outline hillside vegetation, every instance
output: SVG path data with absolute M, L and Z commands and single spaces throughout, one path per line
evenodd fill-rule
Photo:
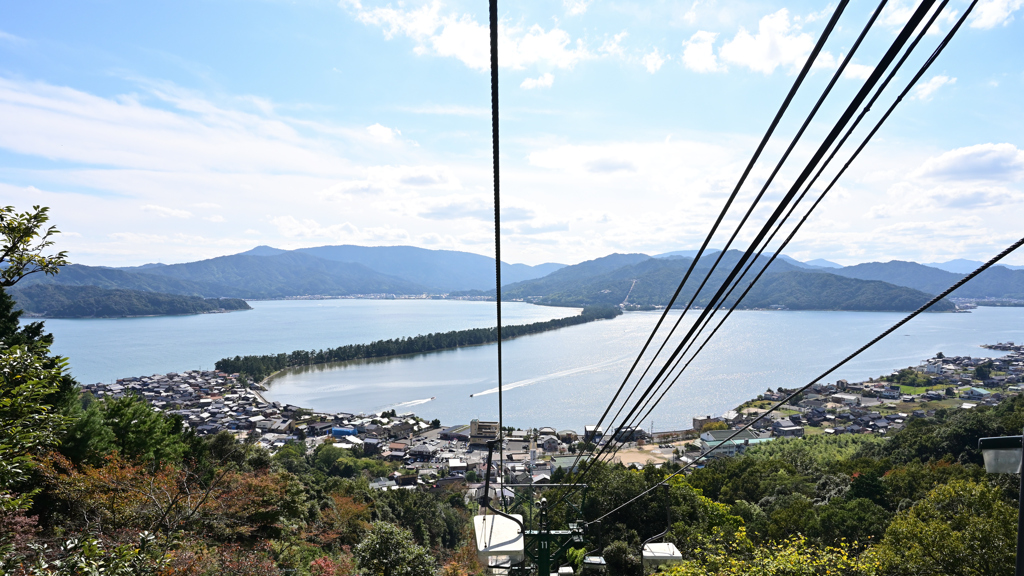
M 178 315 L 245 310 L 250 310 L 251 306 L 242 299 L 209 299 L 196 296 L 185 296 L 134 290 L 100 288 L 95 286 L 75 286 L 44 284 L 37 284 L 18 289 L 13 289 L 11 293 L 18 306 L 31 316 L 55 318 L 106 318 L 163 315 Z
M 571 306 L 628 304 L 642 306 L 663 306 L 667 304 L 692 261 L 689 257 L 650 258 L 640 254 L 617 254 L 560 269 L 544 278 L 503 286 L 502 299 L 526 301 L 549 305 Z M 877 281 L 865 281 L 801 267 L 777 260 L 740 304 L 740 308 L 781 308 L 801 310 L 912 311 L 927 302 L 932 296 L 918 290 Z M 739 251 L 729 251 L 693 302 L 698 306 L 706 306 L 740 257 Z M 715 259 L 704 256 L 679 295 L 678 305 L 682 305 L 693 297 Z M 751 273 L 726 301 L 726 305 L 732 308 L 753 277 Z M 932 311 L 952 311 L 955 307 L 951 302 L 943 301 L 932 307 Z M 467 296 L 493 296 L 494 291 L 459 294 Z M 768 260 L 762 256 L 754 270 L 759 270 Z
M 23 284 L 55 284 L 145 291 L 212 298 L 278 299 L 310 296 L 339 297 L 376 294 L 416 295 L 449 293 L 453 297 L 493 297 L 494 259 L 470 253 L 409 247 L 367 247 L 344 245 L 314 247 L 287 251 L 263 246 L 238 254 L 182 264 L 153 264 L 119 269 L 78 265 L 65 266 L 60 275 L 27 277 Z M 877 310 L 910 311 L 960 279 L 962 275 L 910 262 L 867 263 L 843 268 L 821 268 L 782 255 L 740 307 L 749 308 L 786 308 L 794 310 Z M 502 264 L 503 297 L 558 306 L 612 305 L 665 306 L 692 260 L 692 251 L 683 250 L 652 258 L 644 254 L 613 254 L 571 266 Z M 1024 271 L 995 266 L 953 294 L 958 297 L 992 300 L 1024 299 Z M 706 304 L 741 254 L 731 249 L 695 302 L 699 307 Z M 711 250 L 703 256 L 681 297 L 688 300 L 720 252 Z M 939 303 L 933 311 L 953 310 L 950 303 Z M 859 281 L 885 282 L 869 285 Z M 733 305 L 739 289 L 728 303 Z

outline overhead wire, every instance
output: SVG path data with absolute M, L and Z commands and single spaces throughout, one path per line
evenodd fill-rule
M 897 36 L 826 137 L 812 157 L 741 257 L 698 318 L 661 368 L 650 384 L 623 420 L 624 423 L 630 421 L 647 398 L 651 396 L 656 384 L 661 380 L 695 332 L 722 299 L 724 293 L 734 281 L 738 273 L 750 259 L 756 247 L 760 245 L 766 236 L 827 152 L 886 70 L 902 49 L 913 32 L 921 22 L 934 4 L 934 0 L 926 0 L 917 7 L 905 26 Z M 613 440 L 623 428 L 616 428 Z M 595 460 L 600 456 L 595 455 Z
M 855 151 L 825 189 L 812 206 L 778 249 L 774 252 L 772 257 L 766 265 L 761 270 L 756 278 L 749 284 L 744 292 L 737 301 L 741 301 L 768 267 L 794 236 L 796 232 L 802 225 L 828 192 L 848 168 L 885 121 L 891 114 L 895 108 L 916 84 L 931 65 L 936 59 L 966 20 L 969 15 L 977 3 L 977 0 L 973 0 L 954 26 L 939 44 L 904 89 L 898 96 L 864 139 Z M 868 111 L 886 85 L 894 76 L 896 71 L 916 45 L 932 25 L 946 3 L 944 0 L 939 6 L 929 21 L 921 31 L 918 37 L 898 64 L 863 111 L 856 121 L 859 122 Z M 975 276 L 983 270 L 1020 246 L 1020 242 L 1009 248 L 1000 255 L 988 263 L 985 267 L 974 272 L 971 277 Z M 729 437 L 727 441 L 731 440 L 742 431 L 747 429 L 756 422 L 764 418 L 768 413 L 765 413 Z M 814 381 L 803 389 L 794 393 L 772 408 L 773 411 L 788 401 L 814 383 Z M 948 290 L 945 294 L 949 294 L 971 278 L 966 278 Z M 698 352 L 703 348 L 714 334 L 712 331 L 712 334 L 701 346 Z M 843 143 L 856 126 L 853 125 L 843 140 Z M 842 144 L 842 141 L 836 148 L 829 160 L 833 158 L 836 152 Z M 801 197 L 808 191 L 813 183 L 809 183 Z M 641 421 L 653 410 L 653 406 L 640 420 Z M 935 302 L 931 302 L 921 309 L 927 308 Z M 735 309 L 731 307 L 725 318 Z M 691 463 L 684 467 L 680 472 L 690 467 Z M 666 389 L 659 399 L 663 398 L 668 389 Z M 705 458 L 710 452 L 704 454 L 699 458 Z M 723 324 L 716 325 L 715 332 Z M 934 300 L 935 301 L 941 300 L 941 295 Z M 815 177 L 819 176 L 824 166 Z M 844 363 L 849 360 L 848 358 L 842 362 Z M 920 310 L 913 315 L 916 315 Z M 839 366 L 837 365 L 833 370 Z
M 498 408 L 498 427 L 497 438 L 499 442 L 499 474 L 503 479 L 504 451 L 503 402 L 502 321 L 500 231 L 500 183 L 499 160 L 499 106 L 498 83 L 498 27 L 497 0 L 489 0 L 490 48 L 492 143 L 495 252 L 496 302 L 497 330 L 497 386 Z M 491 474 L 488 469 L 485 474 Z
M 617 400 L 653 340 L 689 278 L 728 212 L 739 192 L 791 103 L 832 31 L 850 0 L 841 0 L 814 47 L 749 161 L 708 234 L 685 272 L 683 277 L 653 329 L 609 404 L 595 426 L 600 427 Z M 579 461 L 578 457 L 573 466 L 575 468 Z M 660 353 L 665 344 L 657 351 Z
M 664 388 L 654 405 L 641 408 L 642 415 L 635 421 L 641 422 L 648 417 L 683 373 L 709 342 L 793 238 L 809 217 L 900 102 L 913 87 L 934 61 L 973 8 L 973 3 L 960 19 L 959 24 L 955 26 L 930 56 L 851 156 L 777 249 L 773 251 L 771 256 L 752 281 L 747 284 L 743 292 L 729 307 L 727 312 L 700 346 Z M 788 219 L 858 125 L 896 74 L 947 4 L 949 0 L 942 0 L 925 26 L 921 28 L 917 37 L 891 71 L 884 82 L 880 85 L 871 99 L 826 160 L 819 168 L 813 179 L 808 182 L 803 191 L 784 218 L 761 247 L 756 257 L 750 263 L 719 304 L 716 312 L 727 303 L 732 292 L 741 285 L 743 277 L 749 272 L 783 226 L 784 221 Z M 676 363 L 677 366 L 697 341 L 692 341 Z M 711 322 L 702 326 L 701 331 Z
M 591 524 L 600 521 L 631 504 L 686 470 L 699 460 L 704 460 L 716 450 L 732 441 L 740 434 L 817 383 L 932 306 L 1019 248 L 1024 244 L 1023 237 L 969 274 L 887 329 L 803 386 L 780 401 L 750 422 L 733 432 L 729 437 L 717 444 L 690 463 L 670 474 L 660 481 L 632 498 L 596 519 L 586 523 Z
M 633 390 L 620 407 L 611 421 L 616 421 L 638 387 L 655 363 L 659 355 L 680 325 L 685 315 L 685 311 L 691 308 L 756 208 L 823 104 L 886 4 L 888 0 L 881 0 L 848 53 L 835 72 L 788 146 L 771 173 L 765 180 L 761 188 L 724 246 L 719 252 L 715 260 L 676 321 L 658 350 L 651 358 L 645 370 L 639 377 Z M 628 428 L 633 425 L 624 425 Z

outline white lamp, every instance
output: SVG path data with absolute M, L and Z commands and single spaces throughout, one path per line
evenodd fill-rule
M 987 473 L 1020 473 L 1022 460 L 1022 436 L 1008 436 L 1000 437 L 980 438 L 979 443 L 979 448 L 982 452 Z
M 1020 473 L 1022 465 L 1022 436 L 980 438 L 979 443 L 979 448 L 982 452 L 987 473 Z M 1015 576 L 1024 576 L 1024 532 L 1024 474 L 1021 474 L 1020 481 L 1017 545 L 1016 557 Z

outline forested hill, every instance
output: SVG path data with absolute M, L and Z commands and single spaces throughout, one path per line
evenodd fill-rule
M 180 264 L 148 264 L 136 267 L 112 268 L 77 265 L 66 266 L 58 276 L 29 276 L 23 284 L 57 284 L 150 291 L 170 294 L 257 299 L 274 299 L 315 295 L 333 297 L 366 294 L 394 294 L 398 295 L 439 294 L 450 291 L 490 287 L 494 281 L 494 260 L 488 257 L 462 252 L 403 247 L 326 246 L 288 251 L 262 246 L 243 253 Z M 558 264 L 523 265 L 502 263 L 502 276 L 507 282 L 538 278 L 562 267 Z
M 245 301 L 240 299 L 208 299 L 196 296 L 185 296 L 143 291 L 118 289 L 106 289 L 93 286 L 72 286 L 45 284 L 8 289 L 18 306 L 30 316 L 56 318 L 99 318 L 168 315 L 179 315 L 252 309 Z
M 828 271 L 841 276 L 866 280 L 877 280 L 912 288 L 931 294 L 937 294 L 963 278 L 966 274 L 950 272 L 929 266 L 905 261 L 891 261 L 887 262 L 870 262 Z M 1024 299 L 1024 270 L 1014 269 L 997 265 L 979 275 L 952 294 L 953 297 L 981 299 Z
M 540 304 L 569 306 L 633 304 L 662 306 L 667 304 L 693 259 L 685 257 L 650 258 L 640 254 L 617 254 L 564 268 L 543 278 L 504 286 L 502 292 L 503 299 L 528 301 Z M 741 303 L 740 308 L 760 308 L 779 307 L 794 310 L 912 311 L 929 300 L 932 296 L 921 291 L 884 282 L 842 277 L 825 271 L 798 267 L 778 259 Z M 729 251 L 694 302 L 702 307 L 708 303 L 740 256 L 739 251 Z M 715 259 L 703 257 L 681 293 L 680 300 L 688 301 L 693 295 Z M 944 301 L 933 306 L 934 311 L 949 311 L 955 309 L 954 304 Z M 726 302 L 732 307 L 743 290 L 737 289 Z M 458 294 L 465 296 L 494 295 L 492 291 Z M 762 257 L 755 271 L 768 260 Z M 752 278 L 752 274 L 744 281 L 743 288 Z
M 54 284 L 149 291 L 171 294 L 201 296 L 211 298 L 226 297 L 256 299 L 272 299 L 312 295 L 331 296 L 390 293 L 404 295 L 426 293 L 428 288 L 409 281 L 377 272 L 360 264 L 330 261 L 299 253 L 289 253 L 272 256 L 227 256 L 196 262 L 125 270 L 77 265 L 67 266 L 56 276 L 39 275 L 25 279 L 24 285 Z
M 253 355 L 222 359 L 216 362 L 216 369 L 228 373 L 239 373 L 261 380 L 277 371 L 290 367 L 374 358 L 381 358 L 437 351 L 493 343 L 498 340 L 496 327 L 426 334 L 413 337 L 375 341 L 368 344 L 347 345 L 324 350 L 312 351 L 301 350 L 273 355 Z M 502 326 L 502 340 L 578 325 L 598 320 L 614 318 L 622 313 L 618 307 L 594 306 L 585 308 L 579 315 L 522 325 Z
M 367 247 L 343 245 L 314 247 L 287 251 L 263 246 L 238 254 L 179 264 L 150 264 L 122 269 L 69 264 L 56 276 L 37 275 L 26 278 L 21 285 L 52 284 L 134 290 L 212 298 L 279 299 L 310 296 L 343 297 L 376 294 L 486 296 L 494 281 L 493 259 L 470 253 L 409 247 Z M 643 253 L 613 254 L 567 267 L 559 264 L 502 264 L 503 291 L 508 298 L 558 305 L 620 304 L 630 292 L 629 302 L 638 305 L 658 305 L 666 303 L 692 259 L 693 251 L 682 250 L 651 257 Z M 770 272 L 781 274 L 796 272 L 832 275 L 813 284 L 827 289 L 823 294 L 810 292 L 805 275 L 771 283 L 772 289 L 756 287 L 745 307 L 785 306 L 792 309 L 850 310 L 902 310 L 913 302 L 923 302 L 921 294 L 935 295 L 960 279 L 963 275 L 911 262 L 875 262 L 843 267 L 829 267 L 795 260 L 782 254 Z M 953 296 L 984 300 L 1024 300 L 1024 271 L 995 266 L 957 291 Z M 715 288 L 741 254 L 733 249 L 723 256 L 723 264 L 709 283 Z M 696 279 L 721 255 L 717 250 L 707 250 L 698 265 Z M 869 285 L 845 280 L 881 281 L 892 286 Z M 704 302 L 713 292 L 701 293 Z

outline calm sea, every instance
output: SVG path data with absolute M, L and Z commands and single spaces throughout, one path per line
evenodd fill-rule
M 252 310 L 219 314 L 107 319 L 46 319 L 45 326 L 55 337 L 54 352 L 70 358 L 71 372 L 81 383 L 108 382 L 121 377 L 197 369 L 212 369 L 217 360 L 234 355 L 265 354 L 318 349 L 380 340 L 494 325 L 496 308 L 493 302 L 425 300 L 367 300 L 336 299 L 326 300 L 251 301 Z M 575 314 L 580 310 L 537 306 L 520 303 L 504 303 L 502 323 L 511 324 L 536 322 Z
M 901 314 L 841 312 L 774 312 L 740 311 L 731 318 L 663 400 L 643 428 L 661 430 L 689 429 L 693 415 L 720 415 L 769 388 L 802 386 L 901 318 Z M 521 338 L 504 343 L 504 422 L 519 427 L 549 426 L 581 430 L 585 424 L 593 424 L 613 395 L 657 319 L 657 313 L 629 313 L 617 318 Z M 272 382 L 268 397 L 288 403 L 328 410 L 369 412 L 393 407 L 452 424 L 497 417 L 495 346 L 491 345 L 381 361 L 366 361 L 291 370 Z M 914 365 L 940 351 L 948 355 L 996 356 L 1001 354 L 980 348 L 981 344 L 1002 341 L 1024 341 L 1024 308 L 982 308 L 969 314 L 923 314 L 826 379 L 865 379 L 890 373 L 894 369 Z
M 212 367 L 216 359 L 235 354 L 274 353 L 491 325 L 494 317 L 494 303 L 417 300 L 253 301 L 253 311 L 195 316 L 91 320 L 46 320 L 47 328 L 56 335 L 55 351 L 70 358 L 73 374 L 82 382 L 108 381 L 118 377 Z M 655 430 L 688 428 L 693 415 L 721 414 L 768 388 L 801 386 L 903 316 L 894 313 L 736 311 L 652 415 Z M 629 313 L 617 318 L 521 338 L 504 343 L 504 419 L 510 425 L 580 429 L 597 419 L 657 320 L 657 313 Z M 394 359 L 322 366 L 290 371 L 273 381 L 268 398 L 327 411 L 368 412 L 396 407 L 450 424 L 497 417 L 495 345 L 490 345 Z M 1001 341 L 1024 341 L 1024 308 L 981 308 L 969 314 L 923 314 L 827 379 L 864 379 L 915 364 L 939 351 L 949 355 L 996 356 L 979 345 Z M 576 310 L 508 303 L 503 306 L 505 323 L 525 323 L 575 314 Z

